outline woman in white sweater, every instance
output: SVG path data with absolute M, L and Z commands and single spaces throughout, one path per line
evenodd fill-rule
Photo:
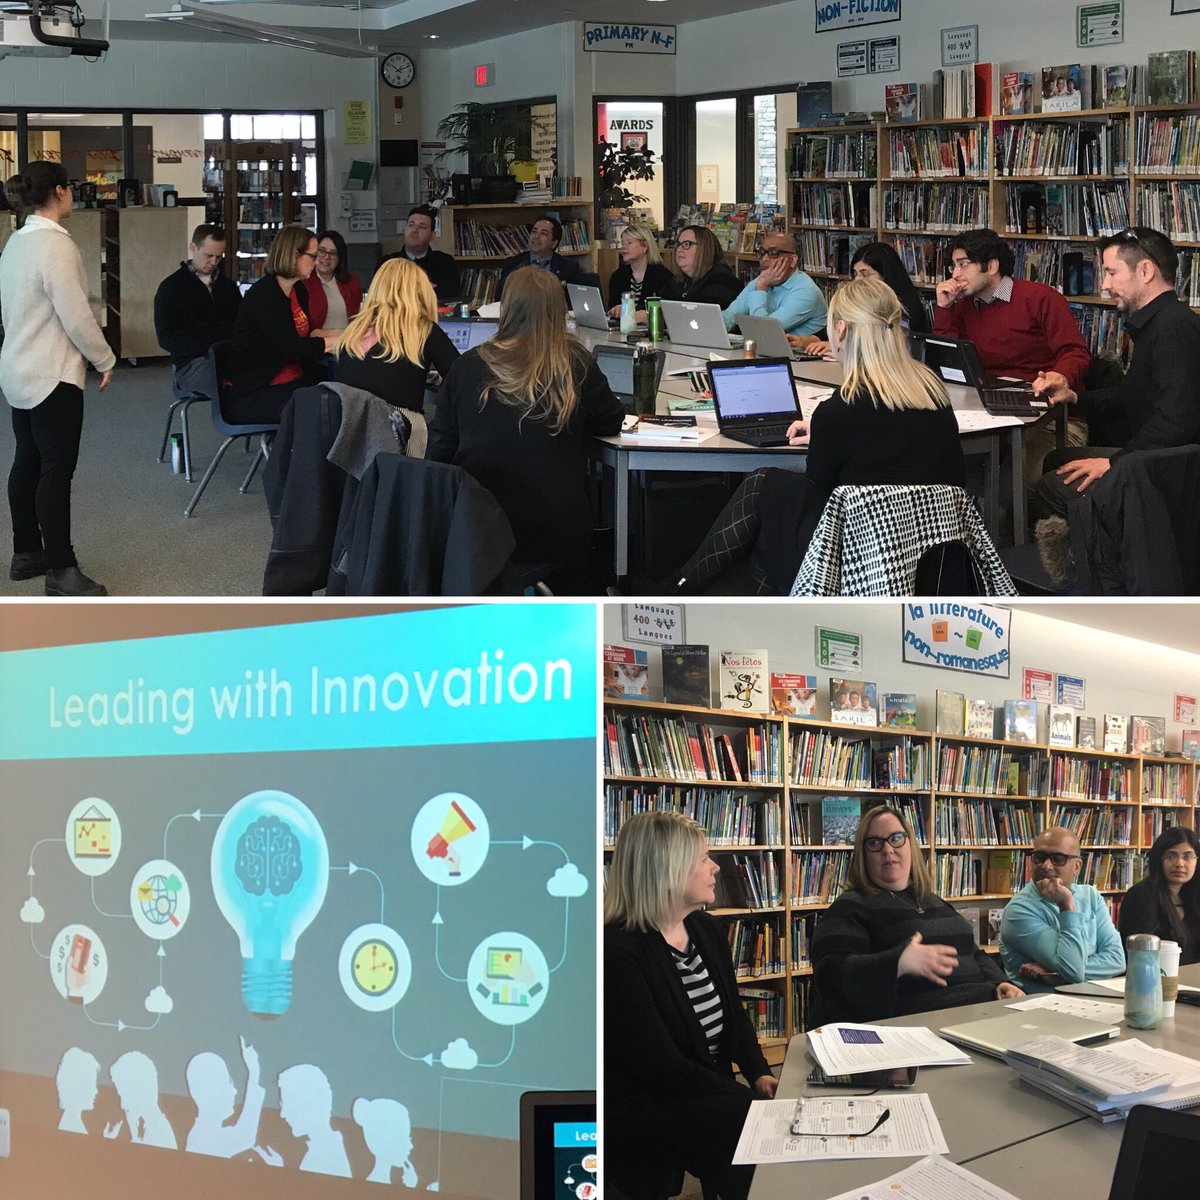
M 83 389 L 87 361 L 102 373 L 99 391 L 108 387 L 116 360 L 91 311 L 80 252 L 61 223 L 72 211 L 72 193 L 67 173 L 60 164 L 37 160 L 5 183 L 5 196 L 14 209 L 27 214 L 22 227 L 10 238 L 0 259 L 0 303 L 4 324 L 4 341 L 0 351 L 0 388 L 11 407 L 16 450 L 7 485 L 15 546 L 9 577 L 19 581 L 45 575 L 45 594 L 64 596 L 105 595 L 107 589 L 80 571 L 71 542 L 71 484 L 78 457 L 83 418 Z

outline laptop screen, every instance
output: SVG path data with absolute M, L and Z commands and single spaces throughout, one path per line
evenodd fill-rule
M 1147 1106 L 1136 1106 L 1130 1109 L 1108 1200 L 1159 1200 L 1166 1197 L 1195 1195 L 1195 1165 L 1200 1145 L 1200 1123 L 1192 1112 L 1179 1112 Z
M 715 401 L 722 420 L 733 420 L 796 412 L 795 392 L 789 362 L 757 363 L 749 359 L 745 364 L 713 366 L 711 373 Z
M 498 321 L 455 319 L 445 319 L 440 322 L 441 327 L 457 350 L 462 353 L 481 344 L 494 336 L 498 327 Z
M 622 351 L 617 352 L 597 345 L 594 352 L 596 361 L 614 394 L 619 395 L 632 395 L 634 390 L 633 379 L 633 354 Z
M 520 1109 L 521 1163 L 521 1200 L 598 1200 L 597 1114 L 594 1092 L 534 1092 L 522 1094 Z

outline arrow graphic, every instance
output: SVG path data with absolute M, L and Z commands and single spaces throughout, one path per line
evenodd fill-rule
M 391 1024 L 393 1044 L 402 1057 L 410 1061 L 423 1062 L 428 1066 L 432 1066 L 434 1060 L 432 1052 L 428 1053 L 424 1056 L 413 1056 L 404 1051 L 398 1044 L 396 1032 L 396 1008 L 392 1007 L 392 1020 Z
M 134 919 L 132 913 L 121 913 L 109 912 L 101 908 L 98 903 L 95 896 L 95 877 L 93 876 L 90 881 L 91 887 L 91 896 L 93 904 L 97 911 L 102 915 L 113 918 Z
M 164 829 L 163 850 L 163 858 L 168 859 L 167 843 L 169 831 L 174 823 L 179 820 L 190 818 L 198 823 L 204 818 L 211 818 L 218 819 L 223 817 L 224 813 L 205 813 L 198 809 L 191 812 L 177 814 L 169 819 Z
M 384 925 L 385 898 L 383 881 L 377 873 L 370 868 L 359 866 L 351 860 L 347 866 L 330 866 L 329 871 L 347 872 L 350 877 L 362 871 L 372 876 L 379 885 L 380 895 L 380 914 L 379 923 Z

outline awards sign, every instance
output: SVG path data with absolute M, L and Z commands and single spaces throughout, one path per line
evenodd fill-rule
M 901 20 L 901 0 L 815 0 L 815 31 L 819 33 L 827 30 L 842 29 Z
M 907 603 L 903 607 L 902 657 L 904 662 L 1005 678 L 1010 676 L 1010 611 L 987 605 L 949 602 Z

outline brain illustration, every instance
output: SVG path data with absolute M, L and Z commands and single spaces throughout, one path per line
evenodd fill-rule
M 290 825 L 275 816 L 263 816 L 249 826 L 237 843 L 236 875 L 247 891 L 254 895 L 262 895 L 268 891 L 273 895 L 283 895 L 290 892 L 303 871 L 300 842 Z

